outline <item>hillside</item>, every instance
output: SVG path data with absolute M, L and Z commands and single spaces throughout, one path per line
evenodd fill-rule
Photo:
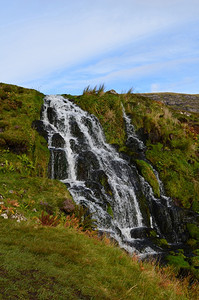
M 149 98 L 134 94 L 130 92 L 122 95 L 107 93 L 98 94 L 91 92 L 86 92 L 81 96 L 71 97 L 74 101 L 84 109 L 97 116 L 103 127 L 108 142 L 117 145 L 119 151 L 130 154 L 132 159 L 137 160 L 139 154 L 134 150 L 128 148 L 126 144 L 126 138 L 125 127 L 121 103 L 122 103 L 126 111 L 129 115 L 139 137 L 146 143 L 147 147 L 146 155 L 158 171 L 163 182 L 167 193 L 177 204 L 187 208 L 191 208 L 199 213 L 199 172 L 199 145 L 198 136 L 199 114 L 195 113 L 182 113 L 171 109 L 159 101 L 152 101 Z
M 168 105 L 177 110 L 184 111 L 199 113 L 199 95 L 182 94 L 178 93 L 147 93 L 143 94 L 141 93 L 140 95 L 151 99 L 156 101 L 160 101 L 165 104 Z
M 34 90 L 0 83 L 0 206 L 1 212 L 0 224 L 1 228 L 0 247 L 1 261 L 0 265 L 1 293 L 2 299 L 139 299 L 192 299 L 197 298 L 197 291 L 190 291 L 190 293 L 175 280 L 168 268 L 163 272 L 153 264 L 139 263 L 136 258 L 131 258 L 116 246 L 112 245 L 107 238 L 99 239 L 92 230 L 92 220 L 88 220 L 81 209 L 74 206 L 72 199 L 64 184 L 56 180 L 48 179 L 48 168 L 49 154 L 46 141 L 33 127 L 33 121 L 39 120 L 41 107 L 44 95 Z M 83 108 L 98 117 L 104 129 L 107 141 L 112 144 L 122 153 L 129 156 L 133 162 L 140 166 L 140 172 L 147 177 L 151 169 L 146 165 L 141 164 L 141 160 L 136 153 L 128 148 L 125 143 L 126 135 L 122 112 L 121 102 L 130 116 L 139 134 L 147 144 L 147 149 L 146 155 L 158 170 L 167 190 L 177 204 L 189 210 L 197 213 L 199 209 L 198 198 L 199 193 L 197 173 L 199 169 L 198 154 L 198 135 L 194 128 L 198 121 L 198 115 L 194 114 L 182 116 L 161 104 L 130 93 L 118 95 L 102 91 L 87 91 L 81 96 L 66 96 Z M 191 271 L 197 276 L 198 232 L 197 223 L 189 225 L 190 236 L 188 243 L 195 255 L 187 260 L 182 251 L 170 256 L 170 261 L 177 266 L 177 272 L 183 269 Z M 66 215 L 62 213 L 64 201 L 69 206 L 73 205 Z M 155 190 L 155 183 L 148 178 L 150 184 Z M 176 184 L 181 187 L 176 189 Z

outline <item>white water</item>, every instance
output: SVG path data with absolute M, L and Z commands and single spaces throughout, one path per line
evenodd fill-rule
M 93 214 L 93 218 L 97 219 L 98 228 L 104 231 L 109 231 L 119 240 L 116 236 L 115 232 L 115 228 L 120 228 L 122 235 L 122 239 L 130 240 L 130 229 L 143 226 L 143 220 L 132 182 L 131 174 L 131 170 L 126 161 L 120 158 L 118 154 L 113 147 L 106 143 L 102 129 L 97 119 L 93 116 L 84 111 L 74 104 L 61 96 L 46 96 L 44 102 L 44 107 L 42 119 L 44 124 L 48 127 L 48 133 L 49 137 L 48 142 L 49 149 L 51 150 L 51 177 L 55 178 L 54 163 L 53 159 L 54 155 L 53 150 L 56 149 L 52 144 L 52 137 L 55 133 L 59 133 L 66 143 L 63 148 L 56 148 L 64 152 L 68 165 L 67 171 L 69 175 L 61 181 L 68 184 L 70 191 L 76 203 L 87 205 Z M 110 204 L 114 215 L 113 219 L 107 212 L 106 206 L 85 183 L 87 182 L 78 179 L 77 168 L 79 154 L 82 150 L 92 152 L 98 164 L 98 169 L 105 171 L 108 179 L 108 183 L 111 188 L 112 193 L 111 198 L 102 186 L 101 192 L 105 202 Z M 72 128 L 74 119 L 82 136 L 81 140 L 72 133 L 74 129 Z M 48 108 L 52 108 L 55 115 L 53 122 L 49 122 L 48 112 Z M 76 152 L 72 148 L 72 144 L 77 148 Z M 90 173 L 87 178 L 90 179 Z

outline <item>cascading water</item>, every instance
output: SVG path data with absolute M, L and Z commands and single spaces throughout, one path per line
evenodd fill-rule
M 122 158 L 113 147 L 106 143 L 102 129 L 99 122 L 95 116 L 89 114 L 70 101 L 61 96 L 45 96 L 42 114 L 42 119 L 43 125 L 48 134 L 48 145 L 51 153 L 50 164 L 50 176 L 60 180 L 66 184 L 76 203 L 87 206 L 97 222 L 98 229 L 108 233 L 119 242 L 120 246 L 125 247 L 130 253 L 137 250 L 145 253 L 152 252 L 158 248 L 149 242 L 140 243 L 144 239 L 143 232 L 150 232 L 145 229 L 155 227 L 158 233 L 161 234 L 165 226 L 161 226 L 162 216 L 168 218 L 167 203 L 167 198 L 163 195 L 161 199 L 156 199 L 151 188 L 147 182 L 139 175 L 135 166 L 131 166 L 128 161 Z M 124 114 L 127 131 L 127 140 L 133 142 L 142 152 L 146 146 L 137 137 L 128 117 Z M 140 207 L 138 198 L 140 194 L 145 195 L 148 202 L 148 210 L 151 214 L 150 218 L 146 219 L 142 208 Z M 155 211 L 159 213 L 159 217 L 154 217 Z

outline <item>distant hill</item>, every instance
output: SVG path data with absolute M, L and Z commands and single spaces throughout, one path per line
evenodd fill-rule
M 179 110 L 184 110 L 190 112 L 194 112 L 199 113 L 199 95 L 197 94 L 190 94 L 172 93 L 167 92 L 163 93 L 142 93 L 138 95 L 140 95 L 158 101 L 160 101 L 165 104 L 173 107 L 174 109 Z

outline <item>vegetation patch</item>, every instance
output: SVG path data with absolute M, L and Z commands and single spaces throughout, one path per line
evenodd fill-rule
M 107 211 L 111 217 L 114 217 L 113 211 L 111 206 L 108 202 L 107 209 Z
M 184 114 L 184 112 L 176 111 L 168 107 L 159 101 L 155 101 L 143 96 L 131 94 L 132 95 L 121 95 L 121 99 L 127 113 L 131 116 L 132 122 L 137 131 L 142 127 L 147 140 L 147 148 L 146 155 L 158 171 L 161 179 L 163 181 L 167 194 L 172 197 L 176 204 L 180 205 L 186 208 L 191 208 L 197 212 L 199 212 L 199 172 L 199 138 L 197 129 L 199 117 L 197 113 Z
M 97 86 L 93 89 L 87 87 L 81 96 L 75 96 L 72 98 L 75 102 L 77 104 L 84 110 L 88 111 L 90 113 L 95 115 L 99 120 L 102 126 L 108 143 L 113 144 L 123 145 L 125 142 L 125 126 L 124 122 L 123 117 L 122 107 L 120 99 L 117 94 L 101 91 L 101 88 L 97 89 Z M 64 95 L 62 96 L 68 97 L 68 95 Z
M 199 229 L 197 225 L 193 224 L 187 224 L 187 227 L 191 237 L 195 239 L 199 242 Z
M 9 170 L 9 166 L 13 165 L 11 169 L 24 175 L 27 173 L 27 167 L 32 165 L 31 175 L 46 177 L 47 173 L 47 169 L 49 158 L 49 152 L 47 148 L 47 144 L 43 137 L 38 134 L 32 127 L 32 122 L 39 119 L 41 107 L 44 95 L 34 90 L 26 89 L 12 85 L 7 85 L 0 82 L 0 161 L 0 172 L 2 171 Z
M 145 179 L 151 186 L 156 197 L 160 197 L 160 193 L 159 184 L 157 179 L 154 173 L 152 168 L 146 161 L 142 160 L 136 160 L 136 164 L 141 174 Z

